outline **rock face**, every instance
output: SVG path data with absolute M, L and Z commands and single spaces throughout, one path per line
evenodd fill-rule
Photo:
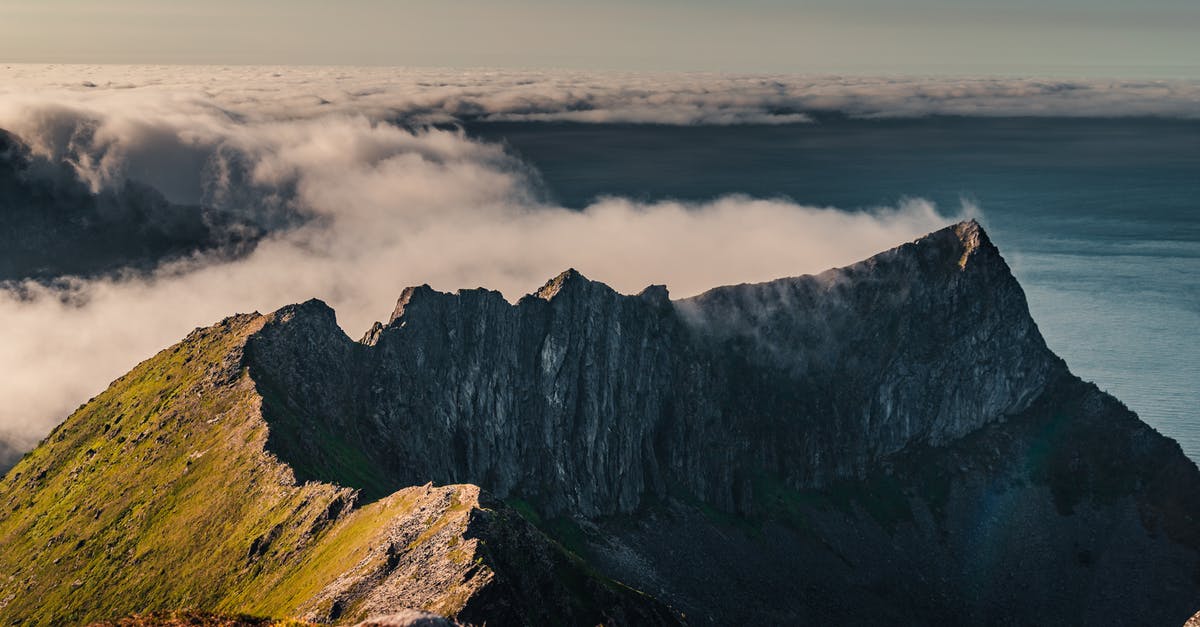
M 1118 402 L 1075 378 L 1043 342 L 1017 281 L 978 223 L 966 221 L 851 266 L 817 275 L 720 288 L 673 303 L 658 285 L 626 297 L 569 269 L 514 305 L 484 289 L 445 294 L 423 286 L 405 290 L 391 318 L 354 343 L 337 327 L 333 312 L 317 301 L 280 310 L 248 344 L 247 364 L 265 399 L 266 415 L 285 416 L 297 438 L 276 440 L 272 450 L 316 479 L 354 471 L 322 442 L 359 452 L 386 477 L 379 492 L 422 481 L 475 483 L 561 522 L 558 535 L 607 573 L 684 609 L 692 622 L 865 622 L 881 616 L 907 623 L 1020 624 L 1044 622 L 1182 623 L 1200 600 L 1200 474 L 1175 444 L 1149 429 Z
M 590 517 L 635 511 L 648 495 L 659 500 L 678 487 L 723 510 L 751 514 L 754 478 L 767 473 L 796 488 L 820 487 L 838 479 L 861 478 L 885 456 L 912 445 L 946 443 L 1022 410 L 1041 392 L 1049 375 L 1065 367 L 1048 351 L 1027 311 L 1023 292 L 977 223 L 960 224 L 849 267 L 814 276 L 717 289 L 673 304 L 660 285 L 627 297 L 570 269 L 512 306 L 498 293 L 479 289 L 444 295 L 425 286 L 406 289 L 389 321 L 355 344 L 339 330 L 332 311 L 315 301 L 281 311 L 250 343 L 252 375 L 263 387 L 286 391 L 287 412 L 314 426 L 333 424 L 402 484 L 424 481 L 479 483 L 501 496 L 517 495 L 539 504 L 544 513 Z M 294 459 L 321 457 L 321 452 L 299 443 L 280 447 L 281 456 Z
M 755 484 L 756 517 L 730 519 L 672 501 L 649 510 L 632 522 L 606 518 L 586 525 L 581 552 L 600 568 L 684 611 L 692 624 L 777 624 L 1026 625 L 1039 624 L 1180 625 L 1200 605 L 1199 478 L 1195 467 L 1174 442 L 1155 433 L 1118 402 L 1092 386 L 1065 373 L 1047 383 L 1047 389 L 1026 410 L 946 445 L 911 447 L 891 456 L 864 480 L 839 482 L 821 490 L 794 490 L 765 478 Z

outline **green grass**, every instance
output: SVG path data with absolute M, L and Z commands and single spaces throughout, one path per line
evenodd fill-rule
M 257 385 L 242 368 L 242 349 L 266 319 L 243 315 L 196 333 L 143 363 L 79 409 L 0 481 L 0 624 L 43 625 L 80 624 L 123 617 L 191 609 L 228 616 L 294 617 L 310 611 L 327 612 L 333 603 L 328 586 L 347 577 L 390 576 L 398 532 L 419 559 L 400 565 L 418 579 L 423 572 L 457 569 L 459 579 L 423 602 L 433 611 L 456 613 L 493 574 L 493 564 L 479 554 L 486 541 L 462 536 L 477 501 L 473 486 L 408 487 L 395 492 L 352 443 L 293 410 L 267 386 Z M 548 578 L 569 583 L 578 604 L 587 605 L 595 589 L 629 591 L 597 575 L 574 554 L 565 551 Z M 294 468 L 272 454 L 269 439 L 301 448 L 304 435 L 322 444 L 313 466 Z M 515 507 L 536 523 L 548 524 L 575 547 L 583 546 L 582 529 L 562 521 L 541 521 L 530 504 L 515 502 Z M 357 621 L 366 587 L 345 601 L 340 622 Z M 503 519 L 497 528 L 511 534 L 519 519 L 506 511 L 486 510 Z M 363 490 L 309 480 L 317 473 Z
M 529 522 L 540 528 L 542 525 L 542 520 L 534 505 L 527 501 L 516 497 L 505 498 L 505 503 Z
M 913 514 L 905 488 L 891 476 L 875 473 L 862 480 L 840 480 L 820 489 L 793 489 L 774 477 L 764 474 L 758 475 L 752 483 L 756 512 L 748 519 L 759 521 L 769 519 L 786 525 L 798 531 L 812 530 L 810 519 L 815 510 L 833 510 L 855 516 L 860 509 L 886 530 L 893 531 L 898 524 L 913 520 Z
M 286 619 L 281 620 L 249 615 L 225 615 L 193 611 L 184 610 L 180 611 L 158 612 L 139 614 L 112 620 L 96 622 L 88 627 L 312 627 L 312 623 Z
M 292 471 L 264 450 L 270 430 L 258 411 L 260 401 L 247 377 L 237 380 L 241 345 L 261 325 L 261 318 L 242 317 L 195 334 L 141 364 L 71 416 L 0 482 L 0 595 L 0 623 L 77 624 L 147 611 L 198 608 L 284 617 L 339 573 L 376 537 L 381 521 L 406 505 L 401 497 L 356 511 L 342 524 L 319 524 L 355 496 L 353 490 L 323 483 L 295 484 Z M 311 566 L 302 573 L 288 566 L 299 561 Z M 263 546 L 251 557 L 256 540 Z
M 516 497 L 508 497 L 504 502 L 528 522 L 536 527 L 568 552 L 578 557 L 586 557 L 588 553 L 586 532 L 572 519 L 564 516 L 544 518 L 539 514 L 537 506 L 526 500 Z

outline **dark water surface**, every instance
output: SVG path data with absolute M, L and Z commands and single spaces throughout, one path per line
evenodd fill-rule
M 540 171 L 551 197 L 570 207 L 583 207 L 599 195 L 619 195 L 648 200 L 664 199 L 705 200 L 732 192 L 761 197 L 788 197 L 799 203 L 850 209 L 890 206 L 907 197 L 933 200 L 947 214 L 955 214 L 964 199 L 980 206 L 986 228 L 1024 286 L 1034 316 L 1052 349 L 1065 358 L 1073 371 L 1120 398 L 1156 429 L 1178 440 L 1193 460 L 1200 460 L 1200 121 L 1138 119 L 934 118 L 898 120 L 856 120 L 833 118 L 807 125 L 711 127 L 518 123 L 472 124 L 466 130 L 476 137 L 505 143 Z

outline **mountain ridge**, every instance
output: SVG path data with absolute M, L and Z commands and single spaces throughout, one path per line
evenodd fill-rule
M 569 269 L 514 304 L 484 288 L 448 294 L 423 286 L 403 290 L 392 316 L 355 342 L 340 329 L 332 308 L 315 299 L 264 315 L 242 315 L 201 330 L 144 363 L 78 411 L 0 481 L 0 567 L 0 619 L 50 622 L 190 607 L 346 622 L 397 607 L 427 608 L 464 621 L 494 624 L 675 623 L 779 622 L 1012 624 L 1057 623 L 1180 624 L 1197 609 L 1200 583 L 1200 469 L 1114 398 L 1075 377 L 1045 345 L 1008 266 L 979 224 L 965 221 L 847 267 L 815 275 L 720 288 L 673 302 L 662 285 L 627 296 Z M 177 529 L 222 530 L 181 537 Z
M 922 439 L 952 439 L 1028 405 L 1052 370 L 1066 367 L 1047 349 L 1028 313 L 1022 291 L 982 229 L 974 221 L 961 223 L 845 268 L 758 284 L 717 288 L 695 297 L 669 302 L 664 288 L 651 287 L 634 296 L 622 295 L 570 268 L 512 305 L 497 292 L 480 289 L 443 293 L 422 285 L 404 290 L 387 325 L 378 325 L 357 345 L 341 332 L 328 306 L 286 310 L 251 342 L 250 363 L 259 380 L 287 390 L 315 380 L 340 382 L 313 395 L 296 397 L 313 425 L 349 419 L 367 451 L 381 440 L 380 460 L 414 457 L 417 444 L 393 440 L 406 411 L 442 416 L 442 427 L 419 433 L 420 445 L 458 451 L 463 463 L 440 468 L 388 469 L 394 475 L 432 473 L 438 481 L 484 482 L 500 494 L 547 501 L 545 514 L 592 515 L 634 511 L 648 488 L 662 498 L 668 483 L 681 483 L 724 511 L 752 502 L 745 480 L 732 477 L 727 470 L 748 464 L 716 450 L 699 457 L 704 434 L 687 435 L 671 426 L 673 411 L 689 411 L 693 430 L 705 414 L 716 431 L 758 428 L 774 420 L 766 439 L 786 437 L 797 408 L 807 417 L 804 429 L 856 431 L 858 440 L 793 442 L 797 450 L 864 450 L 864 455 L 828 467 L 815 460 L 776 470 L 797 486 L 810 486 L 866 472 L 876 458 Z M 832 407 L 809 406 L 778 391 L 785 386 L 804 386 L 813 398 L 875 393 L 867 408 L 841 401 Z M 759 440 L 742 457 L 765 457 L 787 466 L 786 454 Z M 507 428 L 487 450 L 466 450 L 485 438 L 467 439 L 463 432 L 486 435 Z M 429 390 L 439 386 L 457 390 L 439 397 L 405 398 L 406 389 Z M 895 340 L 874 342 L 889 335 L 922 341 L 917 355 Z M 648 381 L 661 388 L 623 396 L 610 390 L 636 388 Z M 555 458 L 555 466 L 522 476 L 522 468 Z M 947 332 L 932 331 L 928 315 L 942 315 Z M 921 360 L 935 362 L 944 376 L 928 376 Z M 579 446 L 559 447 L 549 440 L 580 437 Z M 367 389 L 393 390 L 399 397 L 373 398 Z M 529 417 L 523 422 L 494 424 L 493 417 Z M 880 372 L 874 361 L 888 361 L 899 374 Z M 577 466 L 574 456 L 581 449 L 593 456 Z M 828 424 L 830 411 L 843 414 L 842 423 Z M 860 357 L 851 363 L 837 363 L 846 353 Z M 845 352 L 846 338 L 864 345 Z M 939 342 L 954 340 L 954 350 L 938 348 Z M 533 397 L 533 407 L 510 391 Z M 574 432 L 583 415 L 587 433 Z M 634 377 L 621 377 L 628 368 L 641 369 Z
M 190 609 L 301 617 L 322 622 L 358 620 L 396 605 L 428 609 L 474 622 L 592 622 L 671 624 L 678 621 L 665 607 L 588 570 L 507 507 L 471 486 L 411 486 L 365 502 L 356 488 L 301 480 L 266 447 L 272 432 L 283 426 L 262 420 L 261 399 L 242 364 L 244 342 L 266 323 L 264 315 L 237 315 L 193 334 L 141 364 L 75 413 L 0 480 L 0 565 L 0 618 L 22 624 L 75 624 L 156 610 Z

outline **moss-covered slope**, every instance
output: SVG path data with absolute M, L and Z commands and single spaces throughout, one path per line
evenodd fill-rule
M 0 481 L 0 624 L 79 624 L 149 611 L 186 609 L 343 622 L 408 606 L 492 624 L 534 623 L 669 622 L 675 620 L 664 606 L 617 584 L 596 578 L 512 511 L 488 500 L 474 485 L 408 487 L 371 503 L 360 503 L 356 489 L 318 482 L 297 483 L 294 472 L 266 449 L 272 425 L 262 417 L 262 399 L 243 367 L 244 344 L 268 319 L 244 314 L 195 333 L 140 365 L 72 415 Z

